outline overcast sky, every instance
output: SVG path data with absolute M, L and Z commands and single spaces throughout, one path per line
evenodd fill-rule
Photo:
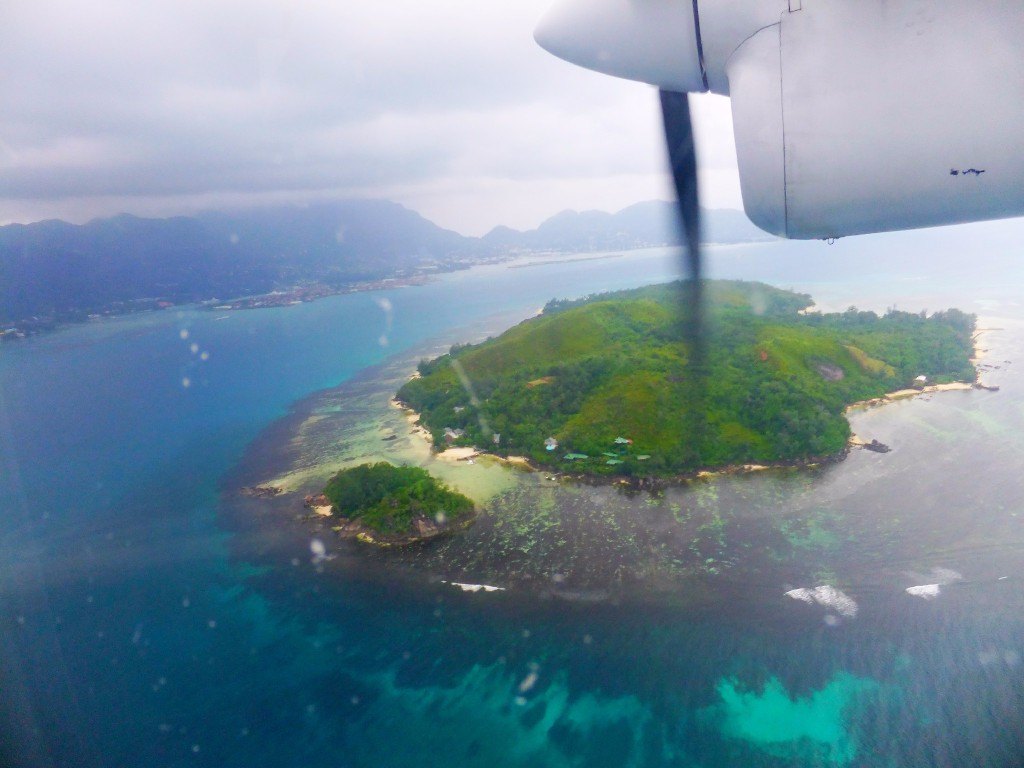
M 3 6 L 0 40 L 0 223 L 58 217 L 78 222 L 123 211 L 144 215 L 170 215 L 206 208 L 342 197 L 385 197 L 405 204 L 440 224 L 466 234 L 480 234 L 500 223 L 524 229 L 565 208 L 616 210 L 643 199 L 669 198 L 654 88 L 584 71 L 550 56 L 533 42 L 532 31 L 550 0 L 90 0 L 16 0 Z M 702 96 L 695 107 L 705 205 L 740 208 L 728 100 Z

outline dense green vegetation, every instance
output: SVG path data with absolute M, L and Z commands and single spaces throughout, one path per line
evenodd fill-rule
M 504 454 L 520 454 L 553 468 L 597 474 L 656 475 L 745 462 L 777 462 L 833 455 L 843 450 L 849 435 L 844 406 L 910 385 L 918 375 L 927 375 L 929 383 L 975 378 L 969 358 L 975 317 L 954 309 L 929 315 L 891 311 L 883 316 L 854 309 L 834 314 L 800 313 L 812 303 L 810 297 L 757 283 L 708 281 L 705 326 L 707 357 L 703 375 L 692 368 L 679 314 L 679 283 L 613 293 L 571 302 L 550 302 L 543 314 L 479 345 L 453 347 L 449 354 L 419 365 L 420 377 L 403 386 L 397 396 L 420 413 L 436 444 L 474 444 Z M 546 450 L 548 437 L 558 440 L 557 450 Z M 453 439 L 447 428 L 465 433 Z
M 415 520 L 424 519 L 440 525 L 462 522 L 473 513 L 474 503 L 462 494 L 452 491 L 436 480 L 425 470 L 417 467 L 395 466 L 386 462 L 365 464 L 340 471 L 328 483 L 323 493 L 331 502 L 335 512 L 351 520 L 357 520 L 371 530 L 384 534 L 401 535 L 414 533 Z

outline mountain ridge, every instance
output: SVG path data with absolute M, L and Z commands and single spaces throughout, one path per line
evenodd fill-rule
M 64 322 L 84 320 L 93 313 L 113 314 L 168 305 L 257 295 L 298 285 L 320 284 L 332 289 L 376 281 L 453 270 L 529 252 L 621 250 L 676 243 L 672 204 L 660 200 L 635 204 L 615 213 L 562 211 L 527 231 L 498 226 L 482 237 L 468 237 L 438 226 L 410 208 L 387 200 L 346 200 L 298 206 L 272 206 L 243 210 L 206 211 L 190 216 L 147 218 L 125 213 L 76 225 L 56 219 L 0 227 L 0 324 L 18 335 Z M 739 211 L 707 211 L 707 240 L 737 242 L 769 237 L 753 227 Z

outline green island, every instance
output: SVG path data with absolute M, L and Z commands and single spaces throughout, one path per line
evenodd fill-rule
M 366 542 L 381 545 L 399 545 L 432 538 L 470 523 L 475 513 L 474 504 L 469 498 L 444 486 L 423 469 L 409 466 L 395 466 L 385 461 L 372 464 L 365 464 L 341 470 L 327 483 L 322 496 L 308 500 L 310 506 L 317 507 L 329 502 L 332 516 L 340 517 L 342 522 L 336 527 L 339 532 Z
M 813 310 L 812 297 L 754 282 L 706 281 L 704 329 L 706 356 L 698 371 L 680 315 L 679 282 L 549 303 L 540 314 L 481 344 L 452 347 L 448 354 L 419 364 L 417 376 L 401 387 L 396 399 L 418 413 L 436 448 L 472 445 L 501 456 L 520 456 L 545 469 L 583 476 L 680 477 L 703 470 L 750 464 L 800 464 L 842 456 L 852 435 L 844 411 L 849 405 L 907 387 L 976 380 L 971 358 L 975 316 L 955 309 L 932 313 L 848 311 L 824 314 Z

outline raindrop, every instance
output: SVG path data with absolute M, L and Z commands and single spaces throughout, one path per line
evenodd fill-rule
M 207 622 L 209 628 L 212 629 L 216 628 L 217 624 L 215 620 L 211 619 Z
M 190 346 L 190 352 L 193 354 L 197 354 L 199 350 L 199 346 L 197 343 L 193 342 Z
M 189 331 L 186 329 L 181 329 L 179 333 L 180 339 L 184 340 L 188 339 L 189 335 Z
M 200 359 L 203 361 L 207 361 L 210 357 L 209 352 L 205 351 L 203 351 L 200 355 Z
M 186 377 L 182 377 L 182 383 L 181 381 L 183 388 L 187 388 L 191 386 L 191 382 L 190 378 Z
M 327 558 L 327 554 L 325 544 L 319 539 L 315 538 L 310 541 L 310 550 L 313 555 L 312 562 L 314 565 L 318 565 Z
M 190 600 L 188 596 L 184 596 L 182 600 L 182 605 L 185 609 L 190 607 Z
M 535 671 L 531 671 L 526 676 L 519 684 L 518 689 L 521 694 L 525 694 L 533 688 L 538 679 L 538 673 Z

